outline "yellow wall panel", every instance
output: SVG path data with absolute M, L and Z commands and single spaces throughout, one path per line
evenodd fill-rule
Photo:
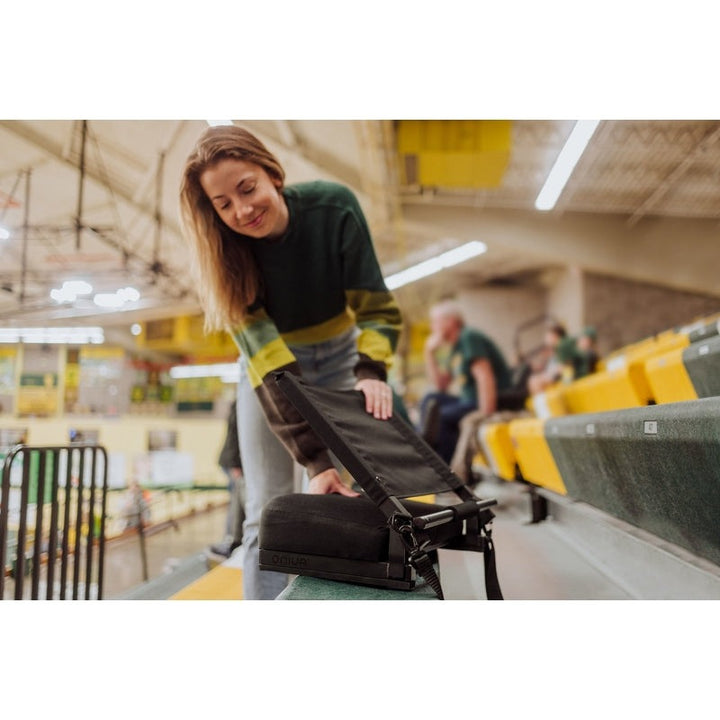
M 406 178 L 406 182 L 414 182 L 430 186 L 459 187 L 497 187 L 501 182 L 509 161 L 512 141 L 511 122 L 503 120 L 408 120 L 398 122 L 397 131 L 398 154 L 402 157 L 414 159 L 417 177 Z

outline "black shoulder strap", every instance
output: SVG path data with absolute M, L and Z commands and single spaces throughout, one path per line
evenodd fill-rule
M 486 534 L 485 541 L 485 548 L 483 554 L 485 577 L 485 585 L 488 600 L 504 600 L 497 575 L 495 548 L 491 537 Z

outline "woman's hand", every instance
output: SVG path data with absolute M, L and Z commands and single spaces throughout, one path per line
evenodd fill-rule
M 372 379 L 367 378 L 359 381 L 355 386 L 355 390 L 361 390 L 365 396 L 366 411 L 371 414 L 376 418 L 386 420 L 392 416 L 393 404 L 393 395 L 392 390 L 388 384 L 380 380 Z
M 308 490 L 309 494 L 327 494 L 336 493 L 350 497 L 359 497 L 360 494 L 346 487 L 341 480 L 338 471 L 333 467 L 318 474 L 311 479 L 309 483 Z

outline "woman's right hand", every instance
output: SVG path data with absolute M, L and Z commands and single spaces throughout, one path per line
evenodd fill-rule
M 360 494 L 350 489 L 343 484 L 340 478 L 338 471 L 334 468 L 330 468 L 313 477 L 309 482 L 308 491 L 311 494 L 327 494 L 336 493 L 350 497 L 359 497 Z

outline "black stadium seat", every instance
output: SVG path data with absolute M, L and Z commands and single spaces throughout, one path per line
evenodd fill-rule
M 554 458 L 570 497 L 587 503 L 720 565 L 720 397 L 552 419 L 546 422 L 545 434 Z
M 720 333 L 720 321 L 713 321 L 705 324 L 701 327 L 691 330 L 689 334 L 689 339 L 690 343 L 694 343 L 703 340 L 716 336 Z
M 720 336 L 717 335 L 695 342 L 683 351 L 683 363 L 699 398 L 704 398 L 720 396 Z

